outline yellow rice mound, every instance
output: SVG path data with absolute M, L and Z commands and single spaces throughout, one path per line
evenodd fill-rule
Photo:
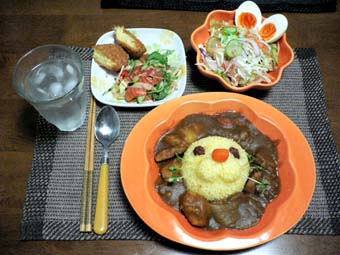
M 201 195 L 210 201 L 223 199 L 237 192 L 242 191 L 249 175 L 250 167 L 248 160 L 247 154 L 243 148 L 233 140 L 224 137 L 214 136 L 203 138 L 191 144 L 191 145 L 184 154 L 182 168 L 182 173 L 187 189 Z M 238 149 L 240 158 L 238 159 L 234 157 L 232 153 L 229 153 L 228 159 L 222 163 L 214 161 L 212 158 L 212 153 L 214 149 L 221 148 L 229 149 L 231 147 Z M 197 145 L 205 148 L 205 155 L 194 155 L 193 151 Z

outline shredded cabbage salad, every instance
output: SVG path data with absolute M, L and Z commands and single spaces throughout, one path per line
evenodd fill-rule
M 269 44 L 264 41 L 256 29 L 247 30 L 246 28 L 238 27 L 225 21 L 218 21 L 212 20 L 210 24 L 210 36 L 207 42 L 198 46 L 203 59 L 203 63 L 197 63 L 207 69 L 219 75 L 224 79 L 230 82 L 233 86 L 240 87 L 244 86 L 252 82 L 263 82 L 267 83 L 271 81 L 270 75 L 268 73 L 276 69 L 278 62 L 278 44 L 276 43 Z
M 114 98 L 118 100 L 124 100 L 128 102 L 133 102 L 142 103 L 146 101 L 158 101 L 163 99 L 172 93 L 176 89 L 181 70 L 181 68 L 172 66 L 169 65 L 168 57 L 175 52 L 172 50 L 153 51 L 152 53 L 143 55 L 140 59 L 130 59 L 127 66 L 121 69 L 114 83 L 104 94 L 111 92 Z

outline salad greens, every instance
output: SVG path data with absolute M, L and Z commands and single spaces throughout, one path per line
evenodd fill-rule
M 207 69 L 219 75 L 224 79 L 228 81 L 234 86 L 244 86 L 251 82 L 271 82 L 270 77 L 268 73 L 276 68 L 278 64 L 278 53 L 279 49 L 276 43 L 269 44 L 263 40 L 258 31 L 254 29 L 250 30 L 227 23 L 229 22 L 212 20 L 210 24 L 210 36 L 207 42 L 198 46 L 204 61 L 198 65 L 202 65 Z
M 122 68 L 114 84 L 105 93 L 111 92 L 114 98 L 121 100 L 125 100 L 128 102 L 133 102 L 142 103 L 149 100 L 155 101 L 162 100 L 173 92 L 173 90 L 177 88 L 177 83 L 180 76 L 181 68 L 170 66 L 169 61 L 169 56 L 173 54 L 174 50 L 164 50 L 162 51 L 155 51 L 149 54 L 145 54 L 139 59 L 130 59 L 127 66 Z

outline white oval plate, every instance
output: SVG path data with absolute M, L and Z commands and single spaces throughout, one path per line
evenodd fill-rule
M 113 84 L 118 73 L 108 71 L 101 67 L 92 59 L 91 74 L 91 89 L 92 93 L 96 99 L 104 104 L 121 107 L 150 107 L 159 105 L 170 100 L 181 96 L 185 90 L 186 82 L 186 57 L 183 43 L 179 36 L 174 32 L 166 29 L 148 28 L 132 28 L 128 30 L 136 35 L 139 40 L 141 40 L 146 47 L 148 54 L 156 50 L 172 50 L 176 51 L 169 57 L 169 64 L 172 66 L 180 66 L 182 69 L 182 73 L 179 79 L 177 87 L 172 93 L 162 100 L 158 101 L 147 101 L 141 104 L 134 102 L 127 102 L 124 100 L 119 100 L 114 98 L 111 93 L 105 93 Z M 96 45 L 112 43 L 115 43 L 114 31 L 103 34 L 97 41 Z

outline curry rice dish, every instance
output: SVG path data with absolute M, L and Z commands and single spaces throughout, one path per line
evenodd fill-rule
M 223 228 L 244 229 L 254 226 L 261 220 L 267 205 L 278 196 L 280 189 L 280 182 L 278 174 L 278 168 L 277 143 L 262 133 L 246 118 L 238 112 L 230 111 L 214 115 L 194 114 L 187 116 L 172 129 L 161 137 L 155 149 L 155 160 L 159 166 L 160 176 L 155 185 L 157 191 L 165 203 L 179 211 L 184 215 L 191 225 L 207 229 L 219 229 Z

